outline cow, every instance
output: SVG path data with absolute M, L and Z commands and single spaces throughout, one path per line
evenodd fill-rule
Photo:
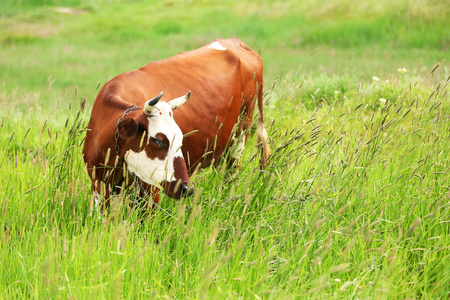
M 261 168 L 265 165 L 270 154 L 269 142 L 263 119 L 263 65 L 260 56 L 237 38 L 217 39 L 198 49 L 181 53 L 163 60 L 149 63 L 139 69 L 121 74 L 108 81 L 101 89 L 94 103 L 84 145 L 83 155 L 95 194 L 105 199 L 102 209 L 108 206 L 110 196 L 116 193 L 124 186 L 129 186 L 137 180 L 144 191 L 152 192 L 154 204 L 159 202 L 159 190 L 164 190 L 168 196 L 176 199 L 193 194 L 190 176 L 197 170 L 211 165 L 218 166 L 224 155 L 228 155 L 229 166 L 238 169 L 241 156 L 247 139 L 256 103 L 259 111 L 259 119 L 257 123 L 257 135 L 260 142 L 261 156 L 260 162 Z M 233 153 L 226 154 L 226 149 L 234 148 Z M 128 177 L 125 170 L 132 175 Z

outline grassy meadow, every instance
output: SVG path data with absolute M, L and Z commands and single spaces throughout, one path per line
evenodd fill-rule
M 450 292 L 450 108 L 449 98 L 450 64 L 450 7 L 446 1 L 380 1 L 330 0 L 325 4 L 314 1 L 158 0 L 137 1 L 101 0 L 8 0 L 0 2 L 0 299 L 146 299 L 150 298 L 209 299 L 335 299 L 448 299 Z M 197 188 L 194 196 L 178 201 L 162 196 L 160 208 L 155 213 L 133 206 L 134 189 L 116 197 L 107 217 L 101 219 L 91 210 L 93 198 L 82 157 L 84 133 L 99 86 L 116 75 L 180 52 L 197 48 L 215 38 L 237 36 L 255 50 L 260 50 L 265 66 L 265 118 L 273 152 L 267 168 L 259 170 L 256 136 L 252 130 L 244 154 L 241 171 L 230 175 L 224 167 L 209 168 L 192 178 Z

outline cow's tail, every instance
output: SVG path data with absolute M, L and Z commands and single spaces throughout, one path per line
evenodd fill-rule
M 258 88 L 259 88 L 258 95 L 258 100 L 259 120 L 257 126 L 257 133 L 258 143 L 261 143 L 261 154 L 260 165 L 262 169 L 267 163 L 271 152 L 271 151 L 269 143 L 269 137 L 266 129 L 264 125 L 263 114 L 263 86 L 262 82 L 261 82 Z

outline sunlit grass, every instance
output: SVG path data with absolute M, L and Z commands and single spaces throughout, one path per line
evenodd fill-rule
M 446 54 L 448 28 L 441 26 L 447 8 L 439 1 L 429 4 L 400 1 L 386 5 L 378 1 L 359 2 L 338 0 L 319 6 L 311 1 L 261 2 L 257 5 L 236 0 L 218 4 L 213 1 L 164 1 L 125 3 L 119 1 L 73 2 L 51 0 L 41 7 L 28 0 L 4 9 L 0 37 L 2 45 L 0 103 L 0 298 L 122 298 L 137 299 L 160 298 L 269 298 L 355 298 L 366 299 L 445 298 L 449 296 L 450 224 L 449 190 L 450 138 L 449 72 Z M 250 133 L 239 172 L 231 174 L 223 167 L 207 168 L 193 178 L 197 192 L 190 198 L 177 201 L 162 195 L 160 208 L 151 212 L 137 205 L 133 188 L 115 198 L 106 218 L 93 211 L 90 182 L 81 156 L 86 125 L 99 82 L 153 60 L 202 45 L 218 35 L 236 35 L 256 49 L 261 45 L 265 68 L 265 117 L 273 154 L 265 170 L 258 170 L 259 153 L 253 128 Z M 56 5 L 88 10 L 82 15 L 61 15 L 53 10 Z M 393 25 L 395 34 L 406 33 L 397 41 L 381 33 Z

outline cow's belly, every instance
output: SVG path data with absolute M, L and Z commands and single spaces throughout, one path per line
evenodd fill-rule
M 240 104 L 236 105 L 232 105 L 226 110 L 226 113 L 205 114 L 198 116 L 190 114 L 182 114 L 177 115 L 177 122 L 185 136 L 182 149 L 188 168 L 191 173 L 198 167 L 204 168 L 212 164 L 217 166 L 223 156 L 232 132 L 237 121 L 240 111 Z

